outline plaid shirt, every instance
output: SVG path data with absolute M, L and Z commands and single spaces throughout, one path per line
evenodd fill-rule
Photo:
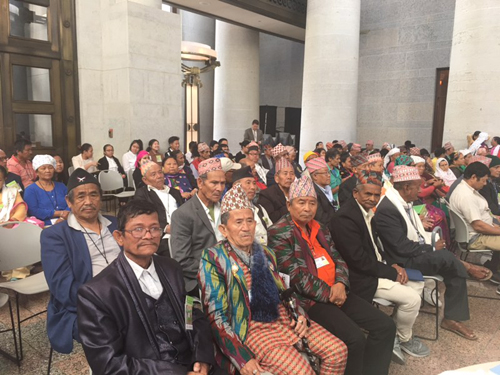
M 290 214 L 287 214 L 271 227 L 268 229 L 268 246 L 275 251 L 278 263 L 279 271 L 289 275 L 291 280 L 290 285 L 297 284 L 299 291 L 299 300 L 306 311 L 313 306 L 315 302 L 321 302 L 325 303 L 329 302 L 330 286 L 318 277 L 318 273 L 311 250 L 300 234 L 300 230 L 293 221 Z M 320 242 L 333 260 L 336 268 L 335 283 L 342 283 L 349 289 L 349 275 L 347 265 L 339 253 L 335 248 L 329 232 L 323 225 L 317 235 L 318 242 Z
M 32 165 L 31 161 L 27 160 L 25 166 L 22 165 L 18 159 L 13 155 L 7 162 L 7 168 L 9 172 L 19 175 L 25 188 L 34 183 L 36 179 L 37 175 Z

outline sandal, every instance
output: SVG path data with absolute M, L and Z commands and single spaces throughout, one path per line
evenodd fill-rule
M 469 267 L 467 270 L 468 274 L 474 279 L 480 281 L 486 281 L 490 280 L 493 275 L 492 271 L 484 267 L 473 265 L 469 263 Z
M 443 319 L 441 323 L 441 328 L 447 330 L 456 334 L 466 339 L 473 341 L 477 340 L 478 338 L 476 334 L 466 326 L 462 323 L 456 321 Z

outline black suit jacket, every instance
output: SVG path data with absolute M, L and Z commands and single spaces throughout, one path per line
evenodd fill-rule
M 161 200 L 155 192 L 155 191 L 149 189 L 148 186 L 145 185 L 135 191 L 134 199 L 147 201 L 153 204 L 157 209 L 160 225 L 163 230 L 168 223 L 166 214 L 166 210 Z M 170 188 L 169 193 L 176 201 L 179 208 L 182 205 L 183 201 L 182 197 L 180 193 L 177 189 Z
M 283 192 L 277 183 L 260 192 L 259 195 L 258 204 L 263 206 L 267 211 L 272 222 L 275 223 L 283 216 L 288 213 L 288 209 L 286 203 L 286 198 Z
M 316 214 L 314 219 L 326 227 L 332 232 L 332 220 L 335 214 L 335 209 L 328 199 L 319 186 L 314 183 L 314 188 L 316 192 L 317 196 L 317 200 L 318 202 Z
M 353 191 L 356 186 L 357 181 L 357 177 L 353 175 L 348 179 L 341 183 L 339 190 L 338 196 L 339 198 L 339 205 L 341 206 L 348 201 L 348 200 L 353 199 Z
M 135 274 L 122 253 L 118 258 L 98 275 L 80 288 L 78 292 L 78 324 L 83 347 L 88 361 L 95 374 L 187 374 L 186 368 L 175 363 L 175 358 L 166 358 L 160 354 L 155 332 L 158 328 L 153 326 L 153 322 L 148 318 L 147 303 Z M 177 262 L 166 258 L 154 256 L 153 261 L 161 283 L 176 314 L 171 320 L 172 326 L 176 322 L 185 328 L 185 302 L 186 296 L 181 269 Z M 193 330 L 185 330 L 192 354 L 192 363 L 199 362 L 214 364 L 214 354 L 211 330 L 207 319 L 201 311 L 193 308 Z
M 261 163 L 262 167 L 263 167 L 269 171 L 270 170 L 275 167 L 275 162 L 273 158 L 271 158 L 271 165 L 265 156 L 263 155 L 261 158 Z
M 488 206 L 491 211 L 494 215 L 500 215 L 500 208 L 498 200 L 498 194 L 493 184 L 495 182 L 488 181 L 487 183 L 479 192 L 487 201 L 488 202 Z
M 98 169 L 102 171 L 103 170 L 108 170 L 109 168 L 109 163 L 106 157 L 102 157 L 102 158 L 98 160 Z M 126 175 L 126 174 L 122 166 L 119 161 L 116 157 L 113 157 L 113 159 L 117 165 L 118 167 L 118 172 L 121 174 Z
M 418 242 L 410 240 L 407 236 L 407 227 L 406 222 L 394 204 L 386 197 L 384 197 L 378 207 L 374 219 L 378 234 L 381 238 L 388 261 L 391 264 L 396 263 L 405 266 L 408 260 L 428 252 L 433 252 L 432 245 L 420 245 Z
M 383 278 L 395 281 L 398 275 L 396 269 L 387 264 L 378 261 L 376 255 L 374 247 L 364 218 L 362 212 L 355 199 L 351 199 L 346 202 L 333 217 L 332 224 L 332 236 L 338 250 L 347 264 L 349 269 L 349 279 L 352 292 L 371 303 L 378 286 L 378 279 Z M 372 218 L 372 233 L 374 237 L 374 241 L 377 241 L 377 234 L 376 227 Z M 378 249 L 382 256 L 384 259 L 384 253 Z
M 21 190 L 20 193 L 22 197 L 24 195 L 24 191 L 25 189 L 20 176 L 11 172 L 7 172 L 7 175 L 5 179 L 5 185 L 8 185 L 10 182 L 15 181 L 19 186 Z

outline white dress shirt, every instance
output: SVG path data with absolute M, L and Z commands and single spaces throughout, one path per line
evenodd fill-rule
M 165 185 L 163 190 L 159 190 L 153 187 L 148 185 L 148 190 L 153 190 L 157 195 L 162 202 L 166 212 L 167 222 L 171 225 L 171 217 L 174 211 L 178 208 L 177 203 L 173 196 L 169 194 L 170 189 L 171 188 Z M 170 238 L 170 234 L 165 233 L 163 238 Z M 166 228 L 161 228 L 164 229 Z
M 258 134 L 256 130 L 253 130 L 253 134 L 255 142 L 259 141 L 258 140 Z
M 197 199 L 199 200 L 206 213 L 207 217 L 211 224 L 213 229 L 216 236 L 217 241 L 221 241 L 225 239 L 220 232 L 218 228 L 219 228 L 220 222 L 220 204 L 219 202 L 215 204 L 214 205 L 214 212 L 215 222 L 212 218 L 210 214 L 210 210 L 205 205 L 198 196 L 198 194 L 196 194 Z
M 156 300 L 160 297 L 163 292 L 163 287 L 160 281 L 152 258 L 151 261 L 150 266 L 146 269 L 143 268 L 129 258 L 125 252 L 125 258 L 131 267 L 138 281 L 142 291 L 149 296 Z
M 130 150 L 122 156 L 122 165 L 124 169 L 125 173 L 126 173 L 130 170 L 135 170 L 135 163 L 137 159 L 137 155 L 133 153 Z

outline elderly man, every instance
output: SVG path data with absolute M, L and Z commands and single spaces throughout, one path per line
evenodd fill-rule
M 288 152 L 285 147 L 281 143 L 277 145 L 272 149 L 272 156 L 275 162 L 275 164 L 274 168 L 270 169 L 266 177 L 268 187 L 269 187 L 275 184 L 276 165 L 281 158 L 288 158 Z
M 267 245 L 267 229 L 273 224 L 267 212 L 263 206 L 259 204 L 254 204 L 253 201 L 257 192 L 257 183 L 253 174 L 250 166 L 245 166 L 233 174 L 234 185 L 239 184 L 245 192 L 251 204 L 256 224 L 255 240 L 262 245 Z
M 22 194 L 24 193 L 24 185 L 23 185 L 21 177 L 18 175 L 9 171 L 7 165 L 7 156 L 5 152 L 1 149 L 0 150 L 0 166 L 4 167 L 7 171 L 7 175 L 5 179 L 5 185 L 11 187 L 16 187 L 18 191 Z
M 366 147 L 363 152 L 366 155 L 364 156 L 368 156 L 374 149 L 374 142 L 373 140 L 370 140 L 366 141 Z
M 418 315 L 421 303 L 421 296 L 424 285 L 422 281 L 410 281 L 405 269 L 395 264 L 390 265 L 384 258 L 384 254 L 377 246 L 377 232 L 372 220 L 374 215 L 373 209 L 379 202 L 382 190 L 382 173 L 363 171 L 358 177 L 357 185 L 354 190 L 354 199 L 347 201 L 334 216 L 332 224 L 332 236 L 338 250 L 349 267 L 349 278 L 351 291 L 360 297 L 371 303 L 374 297 L 386 299 L 392 302 L 396 305 L 393 316 L 397 329 L 397 334 L 393 351 L 395 360 L 402 365 L 406 361 L 400 349 L 413 356 L 418 357 L 427 357 L 430 353 L 428 347 L 412 335 L 412 327 Z
M 378 233 L 382 241 L 389 263 L 395 263 L 407 268 L 417 269 L 425 275 L 442 275 L 446 286 L 444 316 L 440 326 L 469 340 L 477 340 L 477 336 L 463 322 L 469 319 L 469 311 L 466 281 L 468 274 L 476 279 L 481 280 L 487 278 L 488 274 L 486 269 L 459 260 L 450 252 L 445 250 L 445 242 L 441 239 L 436 242 L 434 250 L 431 244 L 431 235 L 424 230 L 423 224 L 413 208 L 412 202 L 417 200 L 421 182 L 421 178 L 416 167 L 398 166 L 393 169 L 393 189 L 387 189 L 384 199 L 379 204 L 374 218 Z
M 288 209 L 286 203 L 290 186 L 294 180 L 295 176 L 293 167 L 286 158 L 280 158 L 276 164 L 275 184 L 260 192 L 259 196 L 258 203 L 264 207 L 269 214 L 270 218 L 274 222 L 278 221 L 282 216 L 288 213 Z
M 179 262 L 182 268 L 187 291 L 189 295 L 198 296 L 199 290 L 196 278 L 201 254 L 203 250 L 213 245 L 222 238 L 218 229 L 220 222 L 220 200 L 226 183 L 226 179 L 219 159 L 211 158 L 200 163 L 199 167 L 198 190 L 197 194 L 178 209 L 172 215 L 170 244 L 172 257 Z
M 151 203 L 156 207 L 163 234 L 158 250 L 158 255 L 170 257 L 169 240 L 171 233 L 171 228 L 172 216 L 175 210 L 183 204 L 183 199 L 179 190 L 168 187 L 165 183 L 164 175 L 162 169 L 158 164 L 151 161 L 148 161 L 141 166 L 141 173 L 143 176 L 143 181 L 145 185 L 136 190 L 134 199 L 142 201 L 147 201 Z
M 354 143 L 350 148 L 349 152 L 350 152 L 351 157 L 352 157 L 356 156 L 360 154 L 362 150 L 361 149 L 361 145 L 356 143 Z
M 300 178 L 302 174 L 303 170 L 301 166 L 298 164 L 296 160 L 297 152 L 294 146 L 285 146 L 285 150 L 287 151 L 288 155 L 288 159 L 294 168 L 294 171 L 296 178 Z
M 174 260 L 152 256 L 157 252 L 163 233 L 155 206 L 147 201 L 133 200 L 123 207 L 118 218 L 118 229 L 112 234 L 123 251 L 114 262 L 96 277 L 78 290 L 78 324 L 83 347 L 88 361 L 94 373 L 103 375 L 116 373 L 137 374 L 141 373 L 201 374 L 207 375 L 211 367 L 215 364 L 210 327 L 204 313 L 193 307 L 192 300 L 186 295 L 181 269 Z
M 321 374 L 343 374 L 346 358 L 346 349 L 344 344 L 317 324 L 308 320 L 304 311 L 299 307 L 298 312 L 291 322 L 289 315 L 280 301 L 280 294 L 287 288 L 278 271 L 274 251 L 254 241 L 255 229 L 254 211 L 242 187 L 238 184 L 231 189 L 223 200 L 221 208 L 222 215 L 220 228 L 225 240 L 203 252 L 198 276 L 202 290 L 202 302 L 209 319 L 214 336 L 217 351 L 216 358 L 221 367 L 232 374 L 237 371 L 242 375 L 288 373 L 310 375 L 315 374 L 308 362 L 294 347 L 304 337 L 308 338 L 310 350 L 321 359 Z
M 77 323 L 77 289 L 98 274 L 112 262 L 120 254 L 120 249 L 112 235 L 117 226 L 115 218 L 102 216 L 99 212 L 101 207 L 101 192 L 99 183 L 95 177 L 80 167 L 70 177 L 67 188 L 68 192 L 66 199 L 71 210 L 68 220 L 45 229 L 41 235 L 41 256 L 42 264 L 50 291 L 50 299 L 47 310 L 47 332 L 52 347 L 57 351 L 63 353 L 70 353 L 73 348 L 73 339 L 80 340 Z
M 78 325 L 86 357 L 94 373 L 103 375 L 120 373 L 129 374 L 202 374 L 207 375 L 211 367 L 215 364 L 210 327 L 206 318 L 201 311 L 193 307 L 191 297 L 187 297 L 179 265 L 174 260 L 153 256 L 158 249 L 163 233 L 155 206 L 147 201 L 133 200 L 123 207 L 118 217 L 118 228 L 112 235 L 124 250 L 114 262 L 96 277 L 78 290 Z
M 463 181 L 458 184 L 450 198 L 450 208 L 463 217 L 466 221 L 471 239 L 469 249 L 489 249 L 494 251 L 492 260 L 484 264 L 493 272 L 492 282 L 500 284 L 500 274 L 499 270 L 500 262 L 500 227 L 493 222 L 494 215 L 489 207 L 488 201 L 480 192 L 488 186 L 488 180 L 493 176 L 499 174 L 500 167 L 497 160 L 493 160 L 489 168 L 482 163 L 478 162 L 471 163 L 465 170 Z M 493 163 L 494 167 L 490 167 Z
M 340 207 L 348 200 L 352 199 L 353 191 L 357 183 L 357 173 L 366 170 L 370 167 L 370 162 L 367 157 L 361 154 L 355 156 L 351 156 L 350 161 L 353 174 L 352 176 L 341 183 L 338 194 Z
M 258 145 L 254 142 L 251 142 L 248 146 L 248 150 L 247 159 L 254 163 L 255 167 L 255 171 L 257 174 L 259 181 L 265 185 L 267 185 L 267 178 L 266 176 L 269 171 L 259 164 L 260 156 L 260 149 Z
M 32 147 L 31 142 L 24 140 L 17 140 L 14 145 L 14 153 L 12 157 L 7 161 L 7 169 L 11 172 L 20 176 L 24 187 L 25 188 L 35 182 L 37 176 L 35 171 L 30 160 L 32 153 Z
M 326 162 L 323 158 L 316 158 L 306 162 L 306 167 L 309 172 L 314 185 L 314 190 L 316 191 L 317 199 L 317 210 L 314 219 L 325 226 L 332 232 L 332 220 L 335 214 L 338 205 L 334 198 L 330 184 L 330 175 L 329 168 Z
M 246 129 L 244 135 L 244 140 L 249 142 L 253 141 L 259 144 L 262 142 L 263 138 L 263 134 L 262 130 L 259 129 L 259 121 L 255 119 L 254 119 L 252 123 L 251 128 Z
M 345 373 L 349 375 L 387 375 L 389 367 L 396 329 L 391 318 L 354 294 L 349 292 L 348 270 L 344 261 L 334 246 L 328 230 L 314 220 L 317 204 L 317 197 L 311 180 L 306 175 L 295 181 L 290 188 L 288 206 L 290 213 L 286 215 L 269 229 L 269 246 L 274 250 L 277 257 L 279 270 L 289 276 L 291 285 L 296 285 L 299 292 L 300 305 L 305 308 L 311 318 L 339 338 L 347 345 L 349 354 Z M 369 331 L 366 339 L 361 328 Z

